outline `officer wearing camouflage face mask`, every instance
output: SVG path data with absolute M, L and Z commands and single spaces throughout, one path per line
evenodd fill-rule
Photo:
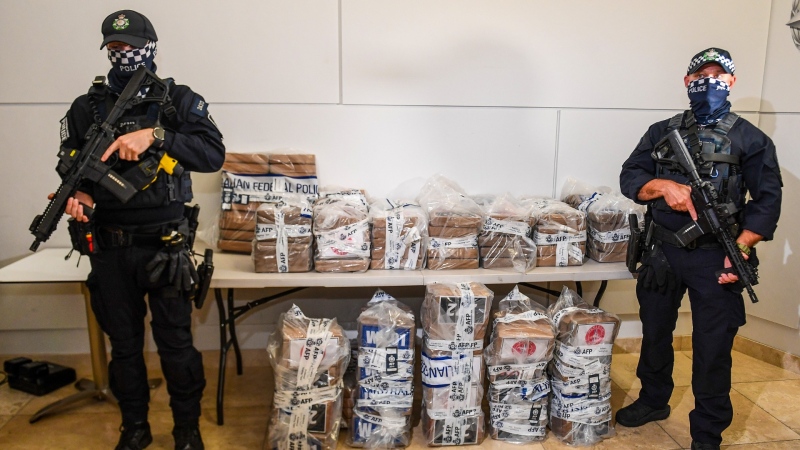
M 745 310 L 741 287 L 735 274 L 717 272 L 732 265 L 713 234 L 702 235 L 687 245 L 682 245 L 675 233 L 698 219 L 687 178 L 666 161 L 657 160 L 652 148 L 670 131 L 676 130 L 691 144 L 689 152 L 701 152 L 700 176 L 715 186 L 722 203 L 731 203 L 737 210 L 737 223 L 731 231 L 744 255 L 753 265 L 758 264 L 754 247 L 759 241 L 772 239 L 780 213 L 782 182 L 774 144 L 768 136 L 732 111 L 728 96 L 736 82 L 735 67 L 730 53 L 720 48 L 709 48 L 695 55 L 690 62 L 684 81 L 691 109 L 651 126 L 622 167 L 620 182 L 622 192 L 634 201 L 648 206 L 647 223 L 652 222 L 652 244 L 641 257 L 636 289 L 643 328 L 642 348 L 637 373 L 642 385 L 639 399 L 616 413 L 617 424 L 636 428 L 652 421 L 666 419 L 670 413 L 669 401 L 673 390 L 672 370 L 674 364 L 673 335 L 682 298 L 688 290 L 692 313 L 693 331 L 692 389 L 696 408 L 689 414 L 692 449 L 720 449 L 722 432 L 731 424 L 733 413 L 730 397 L 733 341 L 739 327 L 745 324 Z
M 169 104 L 142 103 L 127 111 L 115 126 L 120 132 L 101 158 L 120 174 L 130 173 L 139 163 L 165 151 L 181 165 L 184 171 L 158 171 L 156 179 L 124 203 L 100 185 L 86 181 L 67 205 L 66 214 L 94 230 L 94 245 L 100 250 L 89 255 L 92 268 L 86 284 L 90 291 L 92 308 L 102 329 L 109 336 L 112 349 L 109 367 L 110 388 L 118 402 L 122 416 L 121 435 L 116 450 L 134 450 L 146 448 L 153 440 L 148 420 L 149 387 L 143 352 L 145 337 L 144 320 L 149 306 L 152 317 L 151 325 L 170 399 L 174 422 L 173 434 L 176 450 L 204 449 L 199 429 L 200 401 L 206 384 L 201 354 L 194 348 L 191 330 L 190 284 L 197 281 L 193 263 L 181 239 L 188 235 L 185 203 L 192 200 L 190 171 L 215 172 L 221 168 L 225 155 L 221 134 L 209 115 L 207 101 L 188 87 L 169 82 Z M 149 19 L 136 11 L 122 10 L 109 15 L 102 23 L 102 49 L 106 49 L 112 66 L 106 80 L 95 80 L 88 93 L 77 98 L 61 122 L 61 149 L 82 149 L 88 130 L 104 121 L 137 69 L 142 65 L 154 73 L 157 69 L 155 62 L 157 35 Z M 185 278 L 175 278 L 175 270 L 152 270 L 155 262 L 165 262 L 167 250 L 171 259 L 181 264 Z M 84 204 L 94 208 L 92 219 L 84 214 Z M 138 94 L 147 95 L 146 86 Z

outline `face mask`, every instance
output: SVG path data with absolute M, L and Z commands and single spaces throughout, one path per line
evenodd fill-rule
M 731 105 L 727 98 L 730 92 L 728 84 L 723 81 L 712 78 L 702 78 L 690 82 L 687 89 L 691 108 L 699 125 L 708 125 L 713 124 L 721 120 L 724 115 L 730 111 Z
M 121 93 L 138 68 L 143 65 L 154 73 L 157 70 L 154 61 L 157 51 L 155 42 L 151 41 L 146 44 L 144 48 L 137 48 L 127 51 L 122 51 L 108 50 L 108 57 L 112 65 L 112 67 L 108 75 L 109 85 L 113 92 Z

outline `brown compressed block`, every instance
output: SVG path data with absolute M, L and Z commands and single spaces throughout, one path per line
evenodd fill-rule
M 375 246 L 373 240 L 373 245 L 371 253 L 371 259 L 376 260 L 383 260 L 385 257 L 385 246 L 381 245 Z M 401 256 L 402 259 L 406 259 L 409 257 L 410 249 L 411 248 L 407 247 Z M 425 253 L 422 251 L 418 251 L 418 259 L 423 259 Z
M 292 177 L 296 177 L 317 176 L 317 170 L 316 165 L 302 164 L 270 164 L 269 171 L 270 169 L 270 174 L 275 174 Z
M 540 311 L 546 316 L 534 320 L 523 319 L 506 322 L 497 319 L 502 319 L 509 315 L 509 310 L 497 310 L 494 315 L 494 324 L 491 344 L 492 348 L 491 359 L 487 364 L 497 365 L 506 364 L 529 364 L 548 360 L 552 357 L 555 346 L 555 335 L 551 321 L 544 310 Z M 543 343 L 544 348 L 537 348 L 537 342 L 540 347 Z
M 444 443 L 442 439 L 444 431 L 445 420 L 435 420 L 428 417 L 423 408 L 423 412 L 421 420 L 423 433 L 425 437 L 427 445 L 431 447 L 449 446 L 454 444 Z M 481 443 L 486 437 L 485 423 L 485 418 L 482 413 L 478 416 L 474 416 L 466 418 L 467 424 L 467 431 L 463 441 L 458 445 L 476 445 Z
M 372 259 L 370 262 L 370 270 L 381 270 L 388 269 L 386 263 L 384 259 Z M 413 268 L 414 270 L 423 268 L 423 260 L 420 256 L 416 261 L 416 262 Z M 407 263 L 408 259 L 404 258 L 400 260 L 399 268 L 401 269 L 405 268 Z
M 265 175 L 271 168 L 265 164 L 253 164 L 237 162 L 225 162 L 223 165 L 222 170 L 229 173 L 249 175 Z
M 481 258 L 481 267 L 488 269 L 496 269 L 515 268 L 514 263 L 515 261 L 519 264 L 525 264 L 527 267 L 531 263 L 523 257 L 521 256 L 516 258 Z
M 404 221 L 403 228 L 419 227 L 425 224 L 425 218 L 419 215 L 409 214 L 405 214 L 403 218 Z M 373 227 L 375 228 L 386 229 L 386 217 L 373 217 Z
M 279 273 L 279 268 L 278 264 L 280 260 L 276 254 L 276 248 L 275 243 L 255 242 L 252 256 L 256 273 Z M 292 244 L 288 245 L 286 266 L 289 273 L 304 272 L 308 272 L 312 270 L 312 246 L 310 244 Z
M 473 259 L 477 260 L 479 257 L 479 251 L 477 247 L 471 248 L 444 248 L 434 249 L 429 247 L 427 250 L 427 256 L 429 260 L 434 259 Z
M 255 229 L 255 213 L 245 214 L 232 211 L 223 211 L 220 216 L 219 225 L 221 229 L 233 229 L 246 230 Z
M 296 371 L 300 359 L 305 348 L 308 331 L 309 318 L 298 319 L 293 317 L 279 321 L 278 327 L 275 331 L 281 339 L 280 347 L 276 349 L 276 355 L 280 355 L 279 366 L 292 372 Z M 324 355 L 318 369 L 318 373 L 328 373 L 328 385 L 335 385 L 344 375 L 349 354 L 346 350 L 344 330 L 335 322 L 329 327 L 330 337 L 323 347 Z
M 276 153 L 271 153 L 267 155 L 270 163 L 279 164 L 299 164 L 312 165 L 316 164 L 316 159 L 314 154 L 298 154 Z
M 500 246 L 496 247 L 479 247 L 480 254 L 482 259 L 508 258 L 529 259 L 535 256 L 534 248 L 523 246 L 519 248 L 512 246 L 503 247 Z
M 235 162 L 253 164 L 269 164 L 269 155 L 264 153 L 242 153 L 226 152 L 225 159 L 226 162 Z
M 482 217 L 478 214 L 470 212 L 452 211 L 433 211 L 430 215 L 430 226 L 446 227 L 470 227 L 479 228 L 482 220 Z
M 456 284 L 446 283 L 430 284 L 426 286 L 426 294 L 420 312 L 420 317 L 423 328 L 431 339 L 450 340 L 455 338 L 456 322 L 462 292 Z M 487 330 L 492 302 L 494 298 L 494 293 L 484 285 L 476 282 L 468 282 L 469 286 L 475 298 L 475 314 L 474 335 L 476 340 L 483 339 Z
M 368 270 L 371 260 L 368 258 L 361 258 L 359 259 L 315 259 L 314 264 L 316 272 L 363 272 Z
M 539 245 L 536 247 L 537 253 L 537 257 L 554 257 L 556 256 L 558 245 Z M 575 243 L 570 243 L 567 245 L 571 246 L 576 245 L 580 248 L 581 252 L 585 255 L 586 251 L 586 242 L 579 242 Z
M 479 268 L 479 263 L 478 259 L 428 259 L 427 264 L 427 268 L 433 270 L 443 270 L 466 269 L 475 269 Z
M 269 160 L 267 155 L 262 153 L 234 153 L 226 152 L 225 159 L 222 170 L 235 173 L 256 174 L 265 174 L 269 172 Z
M 250 254 L 252 250 L 252 241 L 221 240 L 217 241 L 217 247 L 221 250 L 229 251 L 233 252 Z
M 465 237 L 473 235 L 477 236 L 479 232 L 479 229 L 475 227 L 454 227 L 430 226 L 428 229 L 428 234 L 430 237 L 445 238 L 454 238 Z
M 312 225 L 312 221 L 311 217 L 302 215 L 302 208 L 294 206 L 290 207 L 286 206 L 287 207 L 278 208 L 284 213 L 284 224 L 289 225 L 306 225 L 310 227 Z M 257 223 L 274 224 L 276 208 L 274 207 L 261 207 L 256 211 Z
M 315 207 L 314 212 L 313 225 L 315 233 L 320 232 L 329 231 L 349 225 L 355 224 L 364 220 L 367 218 L 367 214 L 364 210 L 345 202 L 339 202 L 335 205 L 326 205 L 322 207 Z
M 219 238 L 222 240 L 252 241 L 255 236 L 254 230 L 236 229 L 219 229 Z

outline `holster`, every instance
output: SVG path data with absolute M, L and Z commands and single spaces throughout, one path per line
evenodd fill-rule
M 95 255 L 100 253 L 100 247 L 93 221 L 88 222 L 84 222 L 73 219 L 68 219 L 68 231 L 71 241 L 73 249 L 78 251 L 82 255 Z

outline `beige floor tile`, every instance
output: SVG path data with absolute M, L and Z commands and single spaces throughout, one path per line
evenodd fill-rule
M 736 351 L 732 351 L 732 357 L 733 363 L 731 376 L 732 378 L 732 383 L 740 383 L 766 381 L 793 380 L 800 379 L 800 375 L 759 360 Z M 691 359 L 693 352 L 683 352 L 688 357 Z
M 790 380 L 788 381 L 778 381 L 747 383 L 738 383 L 733 385 L 733 389 L 740 393 L 787 426 L 800 434 L 800 409 L 798 409 L 798 399 L 800 399 L 800 380 Z
M 11 415 L 0 415 L 0 428 L 1 428 L 9 421 L 14 417 Z
M 751 444 L 735 445 L 727 446 L 723 445 L 722 448 L 728 450 L 795 450 L 800 449 L 800 440 L 790 440 L 792 441 L 769 442 L 762 442 Z
M 92 449 L 113 448 L 119 437 L 119 414 L 100 413 L 95 414 L 71 413 L 56 415 L 33 424 L 28 423 L 30 416 L 26 415 L 17 415 L 0 429 L 0 447 L 5 450 L 54 449 Z
M 13 415 L 17 413 L 27 404 L 37 396 L 14 389 L 11 389 L 7 383 L 0 386 L 0 415 Z
M 224 409 L 254 406 L 266 406 L 271 403 L 274 384 L 271 367 L 259 367 L 245 367 L 242 375 L 237 375 L 234 367 L 228 367 L 226 371 L 226 377 L 224 389 Z M 201 404 L 204 409 L 216 409 L 216 392 L 218 383 L 217 370 L 205 368 L 207 384 Z M 162 395 L 168 395 L 165 391 Z
M 661 428 L 655 423 L 650 423 L 641 427 L 635 428 L 628 428 L 621 426 L 616 426 L 614 436 L 589 447 L 580 447 L 600 450 L 647 449 L 656 450 L 681 449 L 680 445 L 674 440 Z M 577 447 L 567 445 L 559 441 L 549 432 L 548 438 L 544 443 L 544 448 L 548 450 L 562 450 L 573 449 Z
M 728 445 L 784 440 L 794 440 L 800 438 L 800 436 L 742 395 L 732 390 L 731 399 L 734 410 L 734 416 L 732 424 L 723 434 L 723 444 Z M 676 387 L 670 400 L 672 411 L 670 417 L 664 421 L 660 422 L 662 428 L 683 447 L 689 447 L 691 442 L 689 431 L 689 413 L 694 407 L 694 398 L 689 387 Z

